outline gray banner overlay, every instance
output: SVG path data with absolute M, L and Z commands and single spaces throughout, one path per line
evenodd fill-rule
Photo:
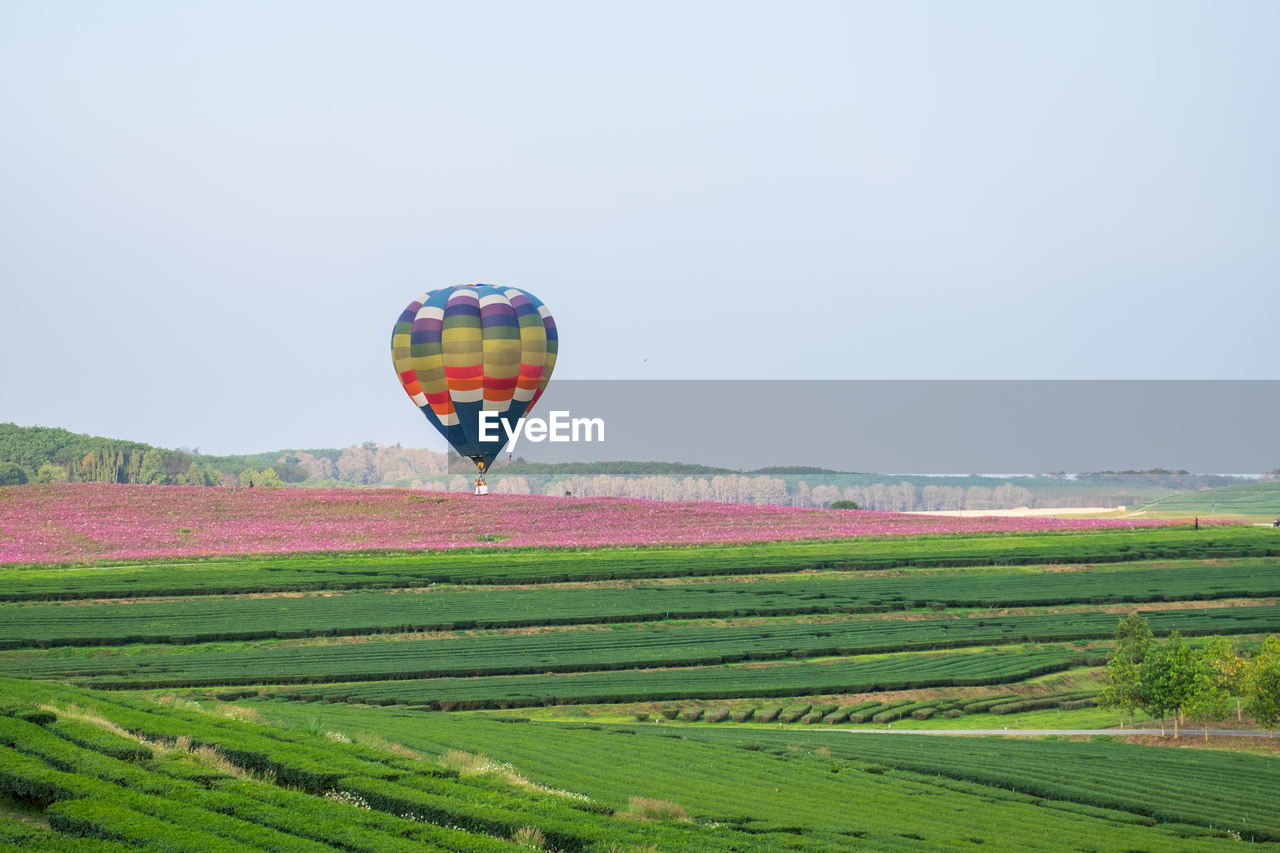
M 512 455 L 534 462 L 629 460 L 684 462 L 746 470 L 770 466 L 814 466 L 843 471 L 940 474 L 1077 472 L 1163 468 L 1201 473 L 1259 473 L 1280 467 L 1280 381 L 1095 381 L 1085 380 L 969 381 L 720 381 L 716 380 L 626 381 L 553 379 L 531 416 L 547 420 L 554 411 L 605 421 L 604 441 L 534 442 L 521 436 Z

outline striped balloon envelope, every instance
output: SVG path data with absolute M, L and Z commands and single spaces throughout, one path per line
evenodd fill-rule
M 429 291 L 410 303 L 395 323 L 391 344 L 394 369 L 406 393 L 458 453 L 474 460 L 483 475 L 509 439 L 499 420 L 514 432 L 518 420 L 530 411 L 546 387 L 555 364 L 558 347 L 557 329 L 549 311 L 534 295 L 516 288 L 484 284 L 466 284 Z M 497 437 L 482 441 L 480 411 L 493 411 L 488 432 Z

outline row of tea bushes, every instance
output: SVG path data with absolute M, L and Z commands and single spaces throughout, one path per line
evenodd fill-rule
M 950 719 L 979 713 L 1007 714 L 1056 708 L 1067 710 L 1089 707 L 1096 704 L 1097 690 L 1079 690 L 1034 697 L 1021 697 L 1015 694 L 1000 694 L 975 700 L 971 698 L 936 698 L 920 700 L 901 699 L 882 702 L 871 700 L 852 705 L 794 703 L 787 706 L 750 707 L 731 710 L 725 707 L 708 709 L 700 706 L 667 706 L 659 712 L 663 719 L 673 721 L 718 723 L 723 721 L 788 724 L 797 723 L 809 724 L 824 723 L 830 725 L 871 723 L 886 724 L 907 718 L 923 721 L 938 716 Z M 638 712 L 635 719 L 645 721 L 651 717 L 647 712 Z

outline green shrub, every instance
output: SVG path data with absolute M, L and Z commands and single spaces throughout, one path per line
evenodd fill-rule
M 777 719 L 782 712 L 783 708 L 774 708 L 762 709 L 755 712 L 754 721 L 762 723 L 770 723 Z
M 32 710 L 19 713 L 15 716 L 19 719 L 41 726 L 46 726 L 57 721 L 57 714 L 42 710 Z
M 50 828 L 69 836 L 86 838 L 124 841 L 137 845 L 172 850 L 212 850 L 247 853 L 258 849 L 189 825 L 180 825 L 132 810 L 118 803 L 104 799 L 86 799 L 54 803 L 47 811 Z
M 707 711 L 703 717 L 703 721 L 711 723 L 716 723 L 721 722 L 728 718 L 730 713 L 729 709 L 725 708 L 720 708 Z
M 985 698 L 971 702 L 963 706 L 964 713 L 969 714 L 985 713 L 992 707 L 999 704 L 1017 700 L 1018 696 L 1015 694 L 1001 694 L 1001 695 Z
M 881 724 L 897 720 L 918 708 L 932 706 L 937 700 L 914 701 L 906 699 L 889 702 L 882 706 L 880 710 L 871 717 L 872 722 Z
M 60 771 L 38 759 L 18 752 L 7 746 L 0 746 L 0 792 L 18 801 L 44 807 L 54 802 L 76 796 L 82 788 L 79 778 L 73 774 Z
M 806 704 L 797 704 L 787 708 L 780 713 L 777 718 L 780 723 L 793 723 L 798 720 L 810 711 L 812 705 Z
M 744 708 L 733 711 L 730 716 L 731 720 L 735 722 L 744 722 L 751 719 L 756 711 L 752 708 Z
M 1057 707 L 1064 710 L 1073 710 L 1095 706 L 1097 703 L 1095 698 L 1081 698 L 1083 699 L 1065 700 L 1059 703 Z

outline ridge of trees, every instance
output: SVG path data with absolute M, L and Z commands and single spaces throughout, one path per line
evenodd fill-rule
M 707 500 L 822 508 L 846 500 L 865 509 L 887 511 L 999 510 L 1027 506 L 1135 506 L 1169 495 L 1149 484 L 1174 481 L 1182 488 L 1202 488 L 1211 482 L 1241 480 L 1158 469 L 1142 472 L 1095 472 L 1069 477 L 1063 473 L 1003 478 L 972 475 L 942 477 L 838 472 L 812 466 L 773 466 L 747 471 L 680 462 L 614 461 L 571 463 L 533 463 L 521 459 L 498 463 L 490 473 L 490 490 L 514 494 L 633 497 L 663 500 Z M 474 474 L 470 461 L 431 450 L 378 445 L 370 441 L 344 448 L 293 450 L 222 456 L 200 453 L 198 448 L 164 449 L 144 443 L 73 433 L 61 428 L 24 427 L 0 423 L 0 485 L 71 481 L 128 483 L 267 486 L 305 484 L 394 485 L 433 490 L 470 491 Z
M 1228 718 L 1233 699 L 1236 719 L 1241 720 L 1246 709 L 1257 724 L 1274 731 L 1280 723 L 1280 636 L 1268 635 L 1252 656 L 1245 656 L 1230 638 L 1219 636 L 1207 637 L 1199 647 L 1193 647 L 1176 631 L 1161 643 L 1155 639 L 1146 619 L 1135 612 L 1119 619 L 1114 647 L 1108 656 L 1106 681 L 1098 704 L 1128 713 L 1131 723 L 1135 711 L 1141 709 L 1153 718 L 1159 716 L 1163 735 L 1166 717 L 1172 717 L 1175 738 L 1179 737 L 1182 720 L 1190 719 L 1201 724 L 1207 741 L 1208 723 Z

